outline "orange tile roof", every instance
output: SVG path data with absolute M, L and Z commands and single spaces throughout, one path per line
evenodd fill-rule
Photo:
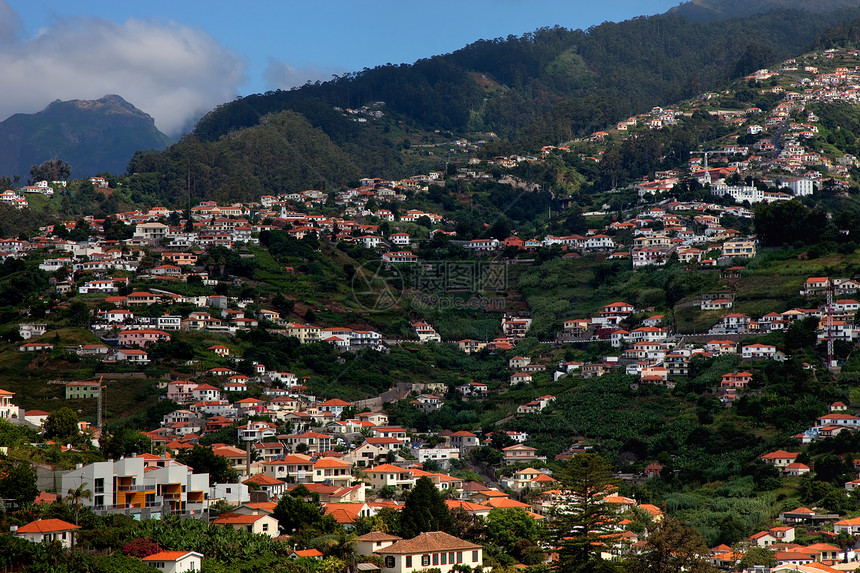
M 227 525 L 235 525 L 233 524 L 246 525 L 252 524 L 260 519 L 267 516 L 263 515 L 253 515 L 231 514 L 223 514 L 212 522 L 216 524 Z
M 142 558 L 142 561 L 170 561 L 174 562 L 179 560 L 189 554 L 195 552 L 187 551 L 164 551 Z
M 353 466 L 348 463 L 332 458 L 324 457 L 325 458 L 320 458 L 317 462 L 313 464 L 315 468 L 348 468 Z
M 80 526 L 69 523 L 59 519 L 44 519 L 31 522 L 18 528 L 17 533 L 47 533 L 72 530 L 81 528 Z
M 455 500 L 444 500 L 449 510 L 461 509 L 465 511 L 488 511 L 492 509 L 490 506 L 467 501 Z
M 256 474 L 243 481 L 244 484 L 253 483 L 263 486 L 270 485 L 280 485 L 286 483 L 282 481 L 272 477 L 265 474 Z
M 497 508 L 530 508 L 531 506 L 527 504 L 514 500 L 507 498 L 496 498 L 486 501 L 487 505 Z

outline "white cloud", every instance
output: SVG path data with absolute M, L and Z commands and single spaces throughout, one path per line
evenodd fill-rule
M 122 24 L 99 19 L 72 19 L 54 24 L 31 39 L 0 43 L 0 65 L 5 93 L 0 100 L 0 119 L 18 112 L 33 113 L 56 99 L 95 99 L 114 92 L 155 118 L 157 127 L 170 135 L 178 135 L 193 121 L 217 105 L 235 98 L 237 88 L 245 79 L 245 62 L 223 47 L 205 32 L 175 23 L 132 19 Z M 0 0 L 0 20 L 11 10 L 4 0 Z M 0 26 L 0 40 L 7 36 Z
M 16 39 L 17 35 L 17 30 L 20 29 L 21 23 L 17 15 L 5 0 L 0 0 L 0 44 L 10 43 Z
M 270 59 L 264 73 L 266 84 L 269 89 L 288 89 L 301 86 L 308 82 L 323 81 L 331 80 L 333 75 L 344 73 L 347 69 L 333 67 L 329 68 L 310 66 L 296 67 L 287 62 Z

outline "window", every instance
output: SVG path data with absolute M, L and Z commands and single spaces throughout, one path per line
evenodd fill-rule
M 411 568 L 412 566 L 412 556 L 406 556 L 405 561 L 405 567 L 407 568 Z
M 435 553 L 432 556 L 432 561 L 434 566 L 438 565 L 439 563 L 439 554 Z
M 457 557 L 456 562 L 458 563 L 462 563 L 463 561 L 463 554 L 460 550 L 460 552 L 457 552 Z
M 478 550 L 473 550 L 472 553 L 472 562 L 474 563 L 478 562 Z
M 421 562 L 422 567 L 426 567 L 430 565 L 430 556 L 428 555 L 422 555 Z
M 262 527 L 263 532 L 264 531 L 268 531 L 269 529 L 269 525 L 268 523 L 264 523 Z
M 447 554 L 445 553 L 441 553 L 441 560 L 440 564 L 443 565 L 447 565 L 447 558 L 446 560 Z
M 448 555 L 448 563 L 450 564 L 454 564 L 455 562 L 455 556 L 454 552 L 450 552 Z
M 386 556 L 384 562 L 384 566 L 387 568 L 394 568 L 395 566 L 395 557 L 393 556 Z
M 226 491 L 227 495 L 228 494 L 232 493 L 232 488 L 228 487 L 227 487 L 225 491 Z

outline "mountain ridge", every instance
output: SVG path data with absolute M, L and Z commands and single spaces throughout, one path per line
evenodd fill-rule
M 42 110 L 33 114 L 17 113 L 0 123 L 0 175 L 15 175 L 26 176 L 31 166 L 52 159 L 61 159 L 71 164 L 73 177 L 85 177 L 104 172 L 122 172 L 135 151 L 142 149 L 163 149 L 173 141 L 155 127 L 154 119 L 118 95 L 110 94 L 94 100 L 55 100 Z
M 744 0 L 690 0 L 668 10 L 665 14 L 673 14 L 685 17 L 692 21 L 710 21 L 749 16 L 775 10 L 797 10 L 815 13 L 829 12 L 853 8 L 857 8 L 860 4 L 857 0 L 817 0 L 813 3 L 806 0 L 758 0 L 754 1 Z

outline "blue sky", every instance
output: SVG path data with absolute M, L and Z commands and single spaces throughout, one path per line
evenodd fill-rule
M 148 0 L 140 3 L 121 0 L 0 0 L 0 73 L 6 76 L 3 83 L 39 80 L 40 89 L 23 99 L 0 102 L 0 120 L 15 112 L 34 112 L 55 99 L 93 98 L 116 92 L 153 116 L 161 129 L 175 133 L 186 127 L 188 119 L 236 96 L 292 86 L 386 63 L 410 63 L 420 58 L 450 52 L 478 39 L 519 35 L 547 25 L 581 29 L 604 22 L 660 13 L 678 4 L 680 0 L 607 0 L 599 3 L 580 0 L 435 0 L 429 3 L 412 0 L 348 1 L 234 1 Z

